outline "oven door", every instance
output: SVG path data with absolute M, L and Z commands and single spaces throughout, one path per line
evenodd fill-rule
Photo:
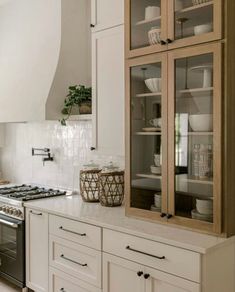
M 0 217 L 0 275 L 13 282 L 18 286 L 23 287 L 25 283 L 25 252 L 24 225 L 24 221 L 17 220 L 1 214 Z

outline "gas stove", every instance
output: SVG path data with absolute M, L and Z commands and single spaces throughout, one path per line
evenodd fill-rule
M 32 200 L 47 198 L 61 196 L 66 195 L 66 191 L 57 190 L 41 187 L 30 185 L 12 185 L 14 186 L 2 187 L 0 189 L 0 213 L 8 216 L 14 218 L 21 220 L 24 220 L 24 202 Z

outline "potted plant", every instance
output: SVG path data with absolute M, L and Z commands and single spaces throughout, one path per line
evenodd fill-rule
M 66 125 L 66 122 L 72 114 L 76 112 L 82 115 L 83 114 L 91 114 L 92 110 L 92 89 L 91 87 L 87 87 L 83 85 L 77 85 L 73 86 L 69 86 L 69 92 L 64 102 L 64 106 L 62 110 L 62 114 L 67 116 L 60 120 L 60 121 L 62 125 Z

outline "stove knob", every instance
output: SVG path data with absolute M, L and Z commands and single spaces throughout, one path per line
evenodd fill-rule
M 4 206 L 6 205 L 2 206 L 2 211 L 5 212 L 6 212 L 6 206 Z
M 7 206 L 6 205 L 5 212 L 6 213 L 8 214 L 9 213 L 9 209 L 11 209 Z
M 19 213 L 20 211 L 16 209 L 13 209 L 13 215 L 15 216 L 19 216 Z
M 8 211 L 9 214 L 13 214 L 13 208 L 11 206 Z
M 0 211 L 2 211 L 3 206 L 0 206 Z

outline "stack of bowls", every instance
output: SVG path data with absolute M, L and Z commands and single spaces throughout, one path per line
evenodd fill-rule
M 197 199 L 196 202 L 196 209 L 192 210 L 192 218 L 194 219 L 206 221 L 211 222 L 213 221 L 213 200 L 209 200 Z
M 194 115 L 190 115 L 189 117 L 189 121 L 190 127 L 191 127 L 193 131 L 198 132 L 211 132 L 213 129 L 213 115 L 211 114 L 198 114 Z
M 152 45 L 160 44 L 161 42 L 161 29 L 157 27 L 152 27 L 148 33 L 149 44 Z

